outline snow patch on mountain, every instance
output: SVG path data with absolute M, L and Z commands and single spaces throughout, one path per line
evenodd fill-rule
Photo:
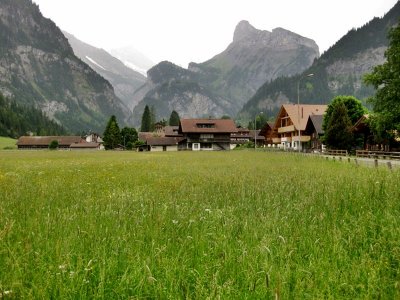
M 134 70 L 134 71 L 138 72 L 146 77 L 147 77 L 147 70 L 139 67 L 133 63 L 128 61 L 122 61 L 124 64 L 126 66 Z
M 106 69 L 91 58 L 88 56 L 86 56 L 86 60 L 87 58 L 91 63 L 104 70 L 106 70 Z

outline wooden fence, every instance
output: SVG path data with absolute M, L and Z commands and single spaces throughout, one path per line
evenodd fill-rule
M 325 154 L 327 155 L 342 156 L 348 156 L 348 151 L 346 150 L 337 150 L 329 149 L 331 150 L 326 150 Z
M 394 152 L 378 151 L 358 150 L 356 150 L 356 156 L 359 157 L 371 158 L 378 159 L 400 159 L 400 152 Z

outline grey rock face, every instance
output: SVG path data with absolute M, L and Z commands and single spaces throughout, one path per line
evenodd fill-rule
M 72 132 L 80 132 L 91 129 L 101 133 L 109 117 L 114 114 L 123 122 L 129 117 L 130 113 L 126 106 L 115 95 L 111 84 L 75 56 L 67 40 L 57 26 L 50 20 L 43 17 L 40 12 L 38 7 L 29 0 L 1 0 L 0 8 L 0 89 L 19 103 L 33 105 L 40 108 L 52 118 Z
M 313 40 L 306 38 L 282 28 L 276 28 L 271 32 L 264 30 L 259 30 L 250 25 L 248 21 L 241 21 L 236 27 L 234 34 L 233 41 L 224 52 L 220 53 L 210 60 L 200 64 L 190 63 L 189 70 L 200 73 L 206 86 L 211 86 L 217 94 L 230 100 L 235 108 L 236 113 L 240 108 L 256 91 L 265 82 L 281 76 L 288 76 L 300 73 L 310 66 L 314 60 L 319 56 L 319 50 L 317 45 Z

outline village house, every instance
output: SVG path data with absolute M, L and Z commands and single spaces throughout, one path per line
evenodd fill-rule
M 269 146 L 273 145 L 277 143 L 278 134 L 274 127 L 274 123 L 272 122 L 267 122 L 262 128 L 259 133 L 259 136 L 264 140 L 264 144 Z M 275 138 L 275 143 L 274 141 Z
M 178 132 L 183 136 L 183 140 L 179 144 L 179 148 L 182 150 L 204 151 L 221 150 L 229 150 L 235 146 L 231 146 L 231 134 L 239 133 L 233 120 L 229 119 L 181 119 Z
M 311 151 L 316 151 L 321 152 L 323 149 L 323 145 L 321 140 L 323 135 L 324 135 L 324 131 L 322 128 L 323 119 L 323 115 L 310 115 L 307 121 L 305 130 L 305 134 L 306 136 L 310 136 L 309 147 Z
M 139 151 L 157 151 L 155 152 L 164 151 L 179 151 L 178 146 L 180 141 L 182 141 L 182 135 L 178 133 L 179 126 L 165 126 L 163 127 L 157 126 L 154 132 L 139 132 L 138 137 L 139 140 L 145 143 L 145 144 L 139 147 Z
M 305 131 L 309 116 L 314 115 L 323 115 L 327 109 L 327 105 L 298 104 L 286 104 L 281 106 L 274 124 L 274 130 L 276 130 L 278 137 L 273 139 L 274 143 L 285 149 L 292 149 L 296 150 L 305 148 L 305 144 L 311 141 L 310 133 Z

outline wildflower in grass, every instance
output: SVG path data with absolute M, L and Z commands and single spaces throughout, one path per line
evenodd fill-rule
M 67 267 L 65 264 L 61 264 L 63 265 L 59 265 L 59 269 L 63 272 L 65 272 Z

